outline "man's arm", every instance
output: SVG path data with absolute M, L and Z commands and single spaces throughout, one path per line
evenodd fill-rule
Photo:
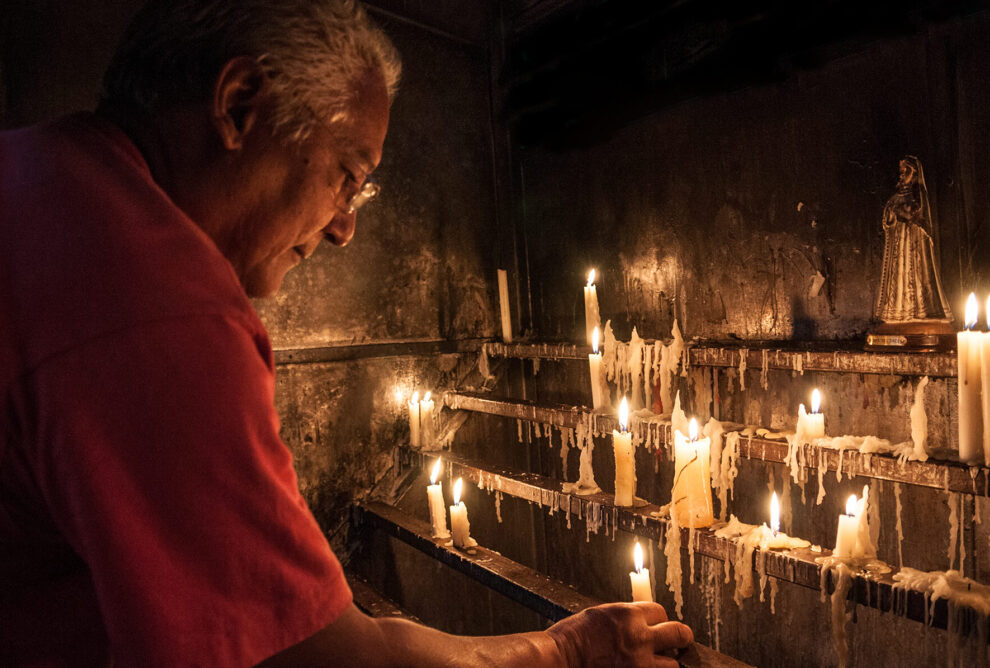
M 499 636 L 473 637 L 452 635 L 404 620 L 390 618 L 374 619 L 365 615 L 352 605 L 335 621 L 308 639 L 278 654 L 262 664 L 265 668 L 321 666 L 414 667 L 501 665 L 530 668 L 599 665 L 643 666 L 677 668 L 677 662 L 658 653 L 689 645 L 693 640 L 691 629 L 677 622 L 668 622 L 664 609 L 656 603 L 615 603 L 591 608 L 559 622 L 546 631 Z

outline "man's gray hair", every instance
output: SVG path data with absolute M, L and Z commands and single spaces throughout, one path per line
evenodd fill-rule
M 127 31 L 104 78 L 103 104 L 148 114 L 173 104 L 208 101 L 217 76 L 228 61 L 239 56 L 255 56 L 268 75 L 277 102 L 273 121 L 277 132 L 290 142 L 306 139 L 316 122 L 331 125 L 348 120 L 348 114 L 362 78 L 373 72 L 381 74 L 392 102 L 401 72 L 401 59 L 388 37 L 370 20 L 362 5 L 355 0 L 152 0 L 138 12 Z

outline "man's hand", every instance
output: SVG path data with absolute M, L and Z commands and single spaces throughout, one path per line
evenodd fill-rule
M 657 603 L 614 603 L 589 608 L 554 625 L 546 631 L 556 643 L 567 666 L 641 666 L 655 668 L 678 668 L 676 660 L 661 655 L 666 651 L 685 647 L 693 642 L 693 634 L 690 628 L 678 622 L 669 622 L 664 608 Z

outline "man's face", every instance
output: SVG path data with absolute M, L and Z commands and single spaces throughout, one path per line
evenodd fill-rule
M 278 291 L 286 273 L 311 255 L 324 237 L 339 246 L 347 245 L 355 232 L 356 213 L 347 213 L 347 202 L 380 161 L 389 118 L 388 101 L 384 84 L 376 77 L 369 77 L 362 87 L 348 123 L 337 126 L 333 135 L 326 126 L 319 125 L 305 141 L 293 146 L 284 146 L 272 141 L 255 155 L 251 178 L 241 185 L 254 191 L 244 194 L 250 203 L 246 209 L 229 253 L 246 292 L 252 297 L 267 297 Z

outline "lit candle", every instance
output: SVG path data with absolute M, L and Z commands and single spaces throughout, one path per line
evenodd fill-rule
M 975 294 L 970 293 L 965 312 L 966 330 L 957 334 L 958 391 L 959 403 L 958 421 L 959 429 L 959 457 L 961 461 L 974 465 L 983 462 L 990 465 L 983 452 L 983 426 L 981 396 L 981 351 L 984 334 L 970 330 L 976 325 L 978 308 Z
M 982 417 L 983 433 L 983 452 L 985 465 L 990 466 L 990 428 L 986 427 L 990 424 L 990 332 L 982 335 L 980 348 L 981 372 Z M 987 315 L 988 329 L 990 329 L 990 296 L 987 300 Z
M 620 405 L 618 418 L 619 424 L 619 431 L 613 430 L 613 445 L 615 457 L 615 496 L 614 501 L 616 506 L 628 507 L 632 506 L 636 485 L 634 450 L 632 443 L 631 433 L 627 431 L 629 415 L 628 402 L 624 396 Z
M 652 589 L 650 585 L 649 569 L 643 567 L 644 557 L 642 549 L 638 540 L 635 544 L 634 553 L 635 571 L 629 573 L 631 582 L 633 602 L 653 602 L 654 600 Z
M 601 369 L 602 359 L 602 355 L 599 351 L 599 344 L 600 330 L 596 326 L 593 331 L 592 347 L 593 351 L 589 356 L 589 363 L 593 401 L 593 407 L 596 409 L 604 408 L 606 404 L 606 394 L 602 385 L 602 373 Z
M 419 394 L 416 390 L 408 403 L 409 413 L 410 446 L 418 448 L 421 444 L 420 431 L 420 409 Z
M 759 545 L 762 550 L 807 548 L 811 543 L 803 539 L 789 537 L 785 534 L 780 532 L 780 509 L 778 497 L 774 491 L 771 498 L 770 509 L 770 528 L 765 523 L 761 528 L 760 541 Z
M 447 528 L 447 518 L 442 491 L 442 484 L 438 482 L 442 460 L 438 458 L 433 466 L 430 477 L 431 484 L 427 487 L 428 497 L 428 502 L 431 518 L 432 529 L 434 538 L 449 538 L 450 534 Z
M 671 499 L 679 526 L 700 528 L 710 526 L 714 521 L 712 508 L 710 466 L 710 441 L 708 437 L 698 439 L 697 419 L 691 418 L 689 425 L 689 435 L 685 436 L 680 430 L 675 430 L 675 444 L 674 479 Z
M 859 519 L 857 515 L 859 507 L 856 495 L 852 495 L 847 499 L 845 515 L 839 515 L 839 520 L 835 548 L 832 555 L 840 558 L 849 558 L 855 556 L 859 527 Z
M 435 448 L 435 425 L 433 416 L 434 410 L 434 402 L 431 398 L 431 393 L 427 392 L 420 404 L 420 411 L 419 415 L 420 425 L 420 445 L 425 449 L 429 450 Z
M 499 292 L 502 333 L 503 341 L 507 343 L 512 342 L 512 333 L 510 307 L 507 274 L 506 270 L 502 269 L 497 270 Z
M 460 500 L 463 484 L 462 478 L 458 478 L 454 483 L 453 492 L 453 497 L 454 505 L 450 506 L 450 516 L 451 530 L 455 547 L 462 548 L 471 547 L 478 544 L 470 537 L 470 527 L 466 507 L 464 503 Z
M 594 283 L 596 273 L 594 269 L 591 269 L 588 276 L 588 281 L 584 289 L 585 312 L 586 318 L 586 335 L 588 344 L 592 346 L 592 340 L 593 328 L 601 326 L 596 287 Z
M 821 397 L 819 389 L 814 389 L 811 398 L 811 414 L 807 413 L 803 403 L 799 405 L 798 419 L 795 438 L 796 443 L 800 444 L 809 443 L 813 440 L 825 437 L 824 416 L 820 411 Z

